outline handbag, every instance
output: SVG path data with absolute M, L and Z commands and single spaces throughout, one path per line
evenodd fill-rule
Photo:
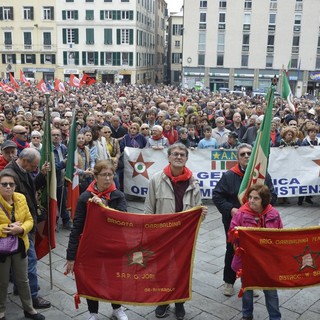
M 18 236 L 16 235 L 7 235 L 7 237 L 1 237 L 0 240 L 0 254 L 10 254 L 14 253 L 18 251 Z M 9 219 L 13 222 L 15 221 L 14 212 L 14 206 L 13 206 L 11 215 L 11 219 L 9 214 L 0 202 L 0 206 L 1 208 L 5 213 Z

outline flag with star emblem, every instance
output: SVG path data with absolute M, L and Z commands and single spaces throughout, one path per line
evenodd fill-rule
M 233 232 L 233 240 L 237 239 L 239 246 L 236 250 L 235 254 L 241 257 L 241 268 L 236 274 L 241 277 L 242 287 L 239 296 L 246 290 L 263 289 L 274 289 L 301 288 L 320 284 L 320 250 L 319 246 L 320 240 L 320 226 L 303 228 L 281 229 L 251 228 L 239 227 Z
M 123 212 L 101 206 L 89 201 L 87 205 L 86 223 L 80 240 L 74 268 L 78 296 L 120 304 L 153 305 L 162 303 L 183 302 L 191 299 L 193 262 L 198 231 L 202 220 L 201 213 L 201 207 L 179 213 L 159 214 L 139 214 Z
M 245 203 L 247 199 L 247 193 L 250 187 L 255 184 L 264 184 L 267 171 L 269 155 L 270 151 L 270 133 L 271 127 L 272 113 L 274 93 L 274 86 L 271 86 L 268 92 L 267 101 L 267 106 L 265 114 L 259 130 L 257 136 L 248 165 L 247 167 L 239 190 L 238 197 L 241 204 Z

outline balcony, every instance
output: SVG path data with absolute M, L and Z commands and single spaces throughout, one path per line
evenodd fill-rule
M 13 48 L 12 44 L 5 44 L 5 50 L 12 50 L 12 46 Z

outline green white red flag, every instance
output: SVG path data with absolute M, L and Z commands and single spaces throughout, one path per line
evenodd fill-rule
M 282 94 L 282 98 L 286 100 L 291 112 L 295 113 L 295 109 L 293 100 L 293 96 L 289 83 L 287 76 L 285 71 L 283 71 L 283 81 Z
M 268 162 L 270 150 L 270 135 L 272 115 L 273 102 L 274 94 L 274 86 L 271 87 L 268 92 L 267 99 L 267 106 L 265 114 L 259 130 L 257 136 L 248 165 L 247 167 L 239 190 L 238 197 L 241 204 L 245 203 L 247 199 L 247 192 L 251 186 L 257 183 L 264 184 L 267 172 Z
M 148 305 L 187 301 L 191 299 L 193 262 L 198 231 L 202 220 L 201 213 L 201 207 L 196 207 L 190 210 L 178 213 L 158 214 L 139 214 L 117 211 L 88 201 L 87 208 L 86 222 L 77 252 L 74 269 L 77 288 L 76 307 L 79 302 L 79 296 L 97 300 L 108 301 L 119 304 Z
M 56 193 L 57 187 L 55 163 L 53 147 L 51 140 L 51 134 L 50 119 L 49 106 L 47 106 L 46 114 L 47 116 L 45 123 L 44 133 L 44 137 L 42 145 L 40 167 L 47 161 L 50 163 L 50 170 L 46 177 L 49 181 L 39 194 L 40 198 L 39 200 L 41 213 L 37 227 L 35 242 L 35 247 L 38 259 L 40 259 L 44 256 L 49 253 L 50 250 L 55 248 L 56 245 L 55 240 L 55 234 L 57 211 L 57 198 Z M 49 206 L 47 205 L 49 200 Z
M 67 180 L 68 184 L 67 208 L 67 209 L 71 211 L 71 217 L 73 220 L 75 211 L 78 198 L 80 193 L 79 188 L 79 178 L 77 169 L 78 167 L 77 143 L 76 119 L 74 114 L 73 117 L 70 134 L 68 149 L 68 156 L 66 166 L 66 174 L 65 179 Z

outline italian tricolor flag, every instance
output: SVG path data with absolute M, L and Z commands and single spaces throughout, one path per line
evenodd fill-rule
M 291 111 L 291 112 L 295 112 L 295 109 L 293 100 L 293 96 L 289 83 L 287 76 L 285 71 L 283 71 L 283 81 L 282 94 L 282 98 L 286 100 L 287 100 L 288 105 Z
M 66 174 L 65 178 L 68 183 L 68 188 L 67 207 L 71 212 L 71 217 L 73 220 L 76 207 L 77 201 L 79 197 L 79 178 L 77 169 L 78 167 L 77 144 L 77 139 L 76 122 L 75 113 L 73 116 L 68 149 L 68 158 L 66 166 Z

